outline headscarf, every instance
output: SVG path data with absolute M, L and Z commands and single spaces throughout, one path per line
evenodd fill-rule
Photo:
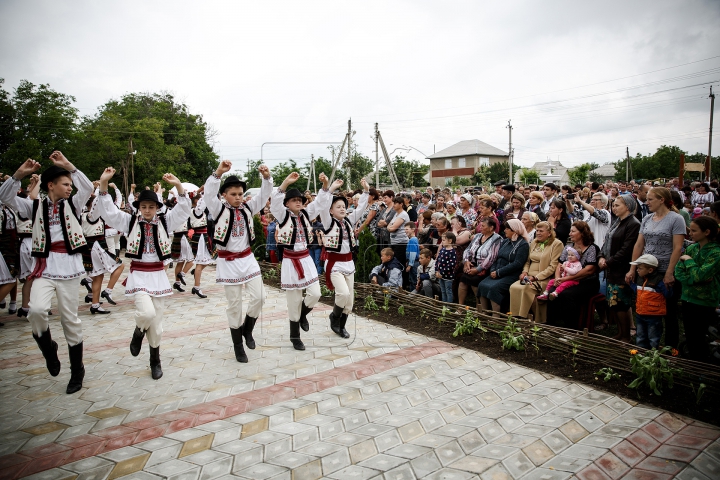
M 628 194 L 619 195 L 619 197 L 623 200 L 631 215 L 634 215 L 636 211 L 637 207 L 637 202 L 633 196 Z
M 507 223 L 510 228 L 514 233 L 510 239 L 513 242 L 517 241 L 518 237 L 519 236 L 526 240 L 529 244 L 529 238 L 526 230 L 524 226 L 520 220 L 516 219 L 512 219 L 507 221 Z
M 470 205 L 472 208 L 473 202 L 473 198 L 471 194 L 467 193 L 461 195 L 461 198 L 464 198 Z

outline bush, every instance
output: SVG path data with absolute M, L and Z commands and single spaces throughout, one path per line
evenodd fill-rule
M 376 250 L 376 239 L 366 226 L 360 233 L 358 237 L 359 246 L 358 257 L 356 263 L 355 282 L 362 283 L 369 283 L 369 277 L 373 268 L 381 263 L 380 258 Z M 401 263 L 405 260 L 401 258 Z
M 260 220 L 259 215 L 255 215 L 253 219 L 255 238 L 252 247 L 255 258 L 259 261 L 264 261 L 266 253 L 266 237 L 264 231 L 263 226 Z

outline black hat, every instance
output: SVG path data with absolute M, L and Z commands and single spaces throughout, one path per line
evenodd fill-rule
M 286 191 L 285 200 L 284 198 L 283 204 L 286 205 L 288 201 L 294 198 L 300 198 L 301 200 L 305 198 L 303 194 L 297 189 L 293 188 Z
M 148 190 L 142 190 L 136 200 L 132 204 L 135 209 L 139 209 L 140 203 L 144 201 L 154 201 L 157 205 L 158 209 L 162 208 L 163 204 L 159 201 L 157 195 L 154 191 Z
M 247 191 L 246 182 L 239 180 L 237 176 L 232 175 L 227 177 L 220 188 L 218 193 L 222 194 L 227 188 L 234 187 L 238 187 L 238 186 L 243 188 L 243 192 Z
M 507 182 L 503 180 L 502 180 L 495 182 L 493 185 L 497 187 L 498 186 L 502 186 L 507 184 Z
M 343 202 L 346 209 L 348 208 L 348 203 L 349 205 L 348 199 L 344 196 L 340 195 L 336 195 L 335 197 L 334 195 L 330 205 L 333 206 L 335 202 L 339 201 Z
M 54 181 L 58 177 L 66 175 L 69 176 L 70 172 L 60 167 L 53 165 L 44 171 L 41 175 L 41 179 L 40 188 L 44 191 L 48 191 L 47 185 L 50 181 Z

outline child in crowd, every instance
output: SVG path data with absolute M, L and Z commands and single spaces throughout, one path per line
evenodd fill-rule
M 671 297 L 672 291 L 667 288 L 663 281 L 663 275 L 658 270 L 658 259 L 651 254 L 645 254 L 629 264 L 637 266 L 636 273 L 638 277 L 629 285 L 636 293 L 636 317 L 635 322 L 637 331 L 636 338 L 636 345 L 645 348 L 658 348 L 663 330 L 663 316 L 667 313 L 666 306 L 666 299 Z
M 452 303 L 454 299 L 452 290 L 452 286 L 454 277 L 454 272 L 457 262 L 457 255 L 455 245 L 456 235 L 451 232 L 444 232 L 441 238 L 441 248 L 438 252 L 435 264 L 436 274 L 440 287 L 443 302 Z
M 689 356 L 694 360 L 705 361 L 707 356 L 707 347 L 705 341 L 705 335 L 708 330 L 710 319 L 715 318 L 714 311 L 720 297 L 720 245 L 714 241 L 718 233 L 718 226 L 715 220 L 708 216 L 703 216 L 693 220 L 690 226 L 690 237 L 695 243 L 688 247 L 675 268 L 675 279 L 682 284 L 682 292 L 681 296 L 683 317 Z
M 323 225 L 318 216 L 310 223 L 313 231 L 313 240 L 308 246 L 310 254 L 316 267 L 318 275 L 322 275 L 324 271 L 323 266 L 324 262 L 321 261 L 322 247 L 321 237 L 323 230 Z
M 553 300 L 564 290 L 568 288 L 580 284 L 576 281 L 562 281 L 562 278 L 575 275 L 583 268 L 579 260 L 580 254 L 572 247 L 566 246 L 567 260 L 561 264 L 560 273 L 561 271 L 561 278 L 549 282 L 544 292 L 536 298 L 539 300 Z
M 389 287 L 393 287 L 402 288 L 402 274 L 403 266 L 398 260 L 394 258 L 394 251 L 390 248 L 385 248 L 381 250 L 381 264 L 373 268 L 370 275 L 371 283 Z
M 431 250 L 425 248 L 420 251 L 419 257 L 418 278 L 414 289 L 411 293 L 424 295 L 433 298 L 437 295 L 441 294 L 439 285 L 436 280 L 435 267 L 435 261 L 433 260 Z
M 418 258 L 420 249 L 418 240 L 415 235 L 416 227 L 414 222 L 409 222 L 404 225 L 405 232 L 409 240 L 406 249 L 406 255 L 407 265 L 405 270 L 408 274 L 408 286 L 413 286 L 417 284 Z
M 268 222 L 267 228 L 266 243 L 266 248 L 267 256 L 270 262 L 274 264 L 278 263 L 277 246 L 275 236 L 276 229 L 277 227 L 277 223 L 274 217 L 271 213 L 267 213 L 266 218 Z

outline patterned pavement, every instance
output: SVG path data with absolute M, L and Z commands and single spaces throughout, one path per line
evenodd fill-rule
M 505 479 L 720 479 L 720 429 L 522 367 L 358 316 L 349 321 L 351 339 L 340 339 L 328 329 L 329 307 L 320 304 L 310 316 L 311 330 L 303 336 L 307 350 L 299 353 L 289 344 L 284 292 L 271 288 L 255 335 L 259 348 L 248 351 L 249 364 L 236 363 L 225 318 L 223 290 L 213 285 L 214 267 L 204 273 L 205 301 L 186 293 L 174 295 L 167 310 L 161 354 L 165 376 L 156 382 L 150 378 L 147 342 L 139 357 L 132 357 L 128 350 L 134 306 L 116 290 L 118 305 L 107 316 L 91 315 L 86 304 L 79 311 L 84 324 L 86 377 L 83 390 L 71 396 L 64 393 L 69 376 L 67 350 L 57 316 L 50 323 L 63 367 L 59 377 L 50 377 L 24 318 L 0 316 L 6 326 L 0 329 L 0 479 L 255 479 Z

